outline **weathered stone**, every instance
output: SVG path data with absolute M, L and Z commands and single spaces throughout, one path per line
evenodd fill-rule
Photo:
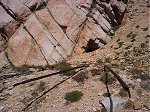
M 122 109 L 122 108 L 125 104 L 127 101 L 128 100 L 117 97 L 111 97 L 113 107 L 112 108 L 114 112 L 117 108 L 118 111 L 118 109 Z M 107 99 L 102 100 L 102 103 L 107 110 L 109 112 L 110 112 L 111 105 L 110 101 L 111 102 L 109 98 L 105 98 Z
M 6 112 L 4 106 L 0 106 L 0 112 Z
M 26 20 L 19 28 L 20 23 L 13 21 L 18 21 L 6 13 L 6 9 L 1 12 L 7 15 L 2 18 L 4 18 L 8 16 L 8 20 L 3 20 L 5 19 L 0 20 L 1 24 L 7 35 L 7 37 L 11 37 L 8 42 L 8 47 L 7 49 L 8 53 L 8 57 L 12 64 L 16 66 L 26 65 L 34 65 L 36 66 L 41 65 L 43 66 L 49 64 L 53 64 L 65 59 L 69 56 L 73 54 L 80 54 L 86 51 L 89 45 L 96 46 L 91 49 L 95 50 L 100 47 L 108 43 L 111 39 L 108 34 L 111 30 L 112 25 L 117 24 L 117 13 L 121 18 L 126 6 L 123 1 L 118 1 L 114 0 L 109 3 L 106 1 L 99 1 L 95 2 L 92 0 L 78 0 L 80 1 L 72 0 L 49 0 L 51 1 L 43 0 L 30 0 L 26 2 L 22 0 L 13 1 L 7 0 L 2 0 L 3 5 L 13 11 L 19 19 Z M 95 43 L 91 45 L 91 40 Z M 42 8 L 45 7 L 43 10 L 38 10 Z M 47 2 L 47 6 L 45 3 Z M 27 15 L 32 14 L 29 16 Z
M 129 99 L 129 101 L 133 104 L 133 108 L 136 110 L 140 110 L 142 106 L 140 102 L 139 102 L 135 99 Z
M 4 52 L 0 52 L 0 68 L 6 66 L 8 63 L 7 59 Z

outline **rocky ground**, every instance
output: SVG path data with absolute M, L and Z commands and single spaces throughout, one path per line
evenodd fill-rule
M 121 86 L 118 81 L 114 79 L 112 73 L 109 81 L 109 85 L 108 85 L 112 100 L 114 101 L 113 112 L 150 112 L 150 81 L 149 46 L 149 40 L 150 36 L 149 29 L 149 12 L 150 5 L 148 5 L 148 0 L 130 0 L 127 7 L 127 12 L 125 15 L 123 22 L 119 27 L 113 30 L 117 30 L 109 43 L 103 47 L 95 51 L 89 53 L 85 53 L 81 55 L 75 56 L 70 57 L 67 61 L 73 67 L 81 65 L 90 65 L 88 67 L 78 73 L 72 78 L 59 85 L 50 91 L 27 108 L 25 111 L 30 112 L 91 112 L 105 112 L 104 106 L 109 112 L 109 103 L 107 91 L 106 86 L 104 83 L 104 65 L 107 65 L 115 71 L 126 83 L 130 87 L 131 97 L 129 99 L 127 92 L 123 90 Z M 21 112 L 23 108 L 25 108 L 31 101 L 56 84 L 67 78 L 65 73 L 49 77 L 39 80 L 25 84 L 17 86 L 13 88 L 12 85 L 18 82 L 28 79 L 52 73 L 58 70 L 53 70 L 46 68 L 36 68 L 32 67 L 28 69 L 29 68 L 24 67 L 24 68 L 9 69 L 5 69 L 1 70 L 1 75 L 6 74 L 15 73 L 23 73 L 23 74 L 9 78 L 5 79 L 0 79 L 0 112 Z M 79 101 L 71 103 L 65 100 L 65 94 L 76 90 L 80 91 L 84 94 Z M 60 65 L 67 68 L 67 64 Z

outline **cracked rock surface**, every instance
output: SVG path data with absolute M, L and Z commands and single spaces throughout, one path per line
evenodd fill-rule
M 126 0 L 91 0 L 48 0 L 50 1 L 42 0 L 27 0 L 26 2 L 22 0 L 12 1 L 14 0 L 0 0 L 0 8 L 1 10 L 0 15 L 2 15 L 0 19 L 0 28 L 1 38 L 6 41 L 7 47 L 3 50 L 0 53 L 7 52 L 7 57 L 10 62 L 15 66 L 29 65 L 33 65 L 37 66 L 42 65 L 42 66 L 54 64 L 65 59 L 74 54 L 79 54 L 83 53 L 87 51 L 91 52 L 91 49 L 97 49 L 97 47 L 93 48 L 87 47 L 91 41 L 95 41 L 96 39 L 100 40 L 98 43 L 99 46 L 102 46 L 108 43 L 111 39 L 110 33 L 114 33 L 112 27 L 120 24 L 122 20 L 126 7 Z M 5 63 L 1 65 L 2 67 Z

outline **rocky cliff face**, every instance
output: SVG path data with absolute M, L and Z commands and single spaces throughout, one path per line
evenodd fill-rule
M 0 0 L 0 16 L 1 14 L 0 21 L 0 67 L 7 65 L 10 61 L 14 66 L 29 65 L 36 65 L 34 66 L 42 65 L 53 64 L 65 59 L 74 54 L 80 54 L 86 52 L 90 52 L 108 43 L 111 39 L 111 35 L 114 34 L 113 28 L 121 23 L 126 7 L 127 0 L 48 0 L 29 0 L 25 2 L 22 0 Z

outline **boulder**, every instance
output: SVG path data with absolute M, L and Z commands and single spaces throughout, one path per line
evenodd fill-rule
M 101 102 L 107 110 L 107 112 L 110 112 L 110 108 L 112 108 L 114 112 L 121 112 L 122 109 L 124 106 L 127 103 L 128 100 L 119 97 L 111 97 L 111 100 L 110 100 L 110 98 L 107 98 L 101 101 Z M 111 101 L 112 101 L 112 102 Z M 111 102 L 111 103 L 110 103 Z M 112 107 L 111 106 L 112 106 Z M 120 111 L 119 111 L 120 110 Z
M 48 64 L 54 64 L 67 58 L 72 55 L 80 54 L 89 51 L 96 50 L 97 48 L 106 44 L 111 40 L 110 36 L 108 34 L 111 30 L 113 25 L 121 22 L 121 19 L 126 7 L 125 3 L 121 1 L 111 0 L 110 2 L 103 0 L 104 1 L 82 0 L 49 0 L 47 3 L 47 0 L 27 0 L 29 1 L 18 0 L 14 2 L 14 0 L 2 0 L 3 5 L 7 7 L 15 13 L 17 18 L 21 19 L 24 22 L 18 24 L 15 19 L 6 13 L 6 9 L 5 11 L 2 7 L 4 15 L 3 19 L 8 17 L 8 20 L 2 19 L 0 21 L 2 28 L 2 34 L 8 36 L 8 47 L 7 49 L 9 61 L 16 66 L 27 65 L 32 65 L 37 66 L 41 65 L 44 66 Z

